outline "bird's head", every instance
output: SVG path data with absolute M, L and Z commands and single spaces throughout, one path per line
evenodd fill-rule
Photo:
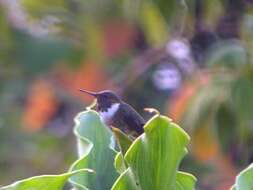
M 81 89 L 80 90 L 80 91 L 90 95 L 97 99 L 97 103 L 98 107 L 103 108 L 111 107 L 112 104 L 119 103 L 121 102 L 120 98 L 113 92 L 109 90 L 102 91 L 98 92 L 92 92 L 87 90 Z

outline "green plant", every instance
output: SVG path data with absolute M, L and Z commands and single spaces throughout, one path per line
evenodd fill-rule
M 187 152 L 186 146 L 189 142 L 189 137 L 181 128 L 166 117 L 158 114 L 148 121 L 144 128 L 145 132 L 139 137 L 133 141 L 125 134 L 118 129 L 114 128 L 110 131 L 101 121 L 98 114 L 94 111 L 86 111 L 78 115 L 75 120 L 76 124 L 74 131 L 77 138 L 78 153 L 80 158 L 70 166 L 70 171 L 59 175 L 47 175 L 37 176 L 22 180 L 1 188 L 0 190 L 58 190 L 63 189 L 65 183 L 68 181 L 73 185 L 75 190 L 100 189 L 125 190 L 151 190 L 155 189 L 164 190 L 194 190 L 196 179 L 193 175 L 184 172 L 178 171 L 179 164 Z M 253 187 L 252 181 L 253 175 L 253 163 L 249 167 L 244 170 L 237 176 L 236 181 L 231 190 L 251 190 Z M 112 135 L 113 132 L 118 146 L 116 147 Z M 119 174 L 117 178 L 116 170 Z M 114 162 L 115 170 L 113 167 Z
M 72 172 L 68 172 L 63 174 L 57 175 L 47 175 L 32 177 L 24 180 L 18 181 L 8 186 L 0 188 L 2 189 L 0 190 L 24 190 L 35 189 L 33 190 L 42 189 L 50 189 L 54 190 L 58 189 L 62 189 L 68 178 L 79 173 L 84 172 L 91 172 L 91 170 L 84 169 L 82 170 L 77 170 Z
M 250 165 L 250 166 L 245 169 L 241 172 L 239 174 L 236 178 L 236 181 L 233 187 L 231 187 L 231 190 L 252 190 L 253 188 L 253 164 Z
M 113 133 L 102 123 L 98 114 L 94 111 L 86 111 L 78 115 L 75 120 L 76 124 L 74 131 L 77 138 L 78 153 L 80 158 L 70 166 L 70 171 L 60 175 L 40 176 L 30 178 L 16 182 L 11 185 L 0 188 L 0 190 L 27 190 L 31 189 L 35 190 L 40 189 L 47 190 L 58 190 L 62 189 L 67 180 L 78 190 L 110 189 L 115 190 L 119 189 L 123 190 L 146 189 L 144 190 L 155 189 L 193 190 L 195 185 L 196 179 L 193 175 L 183 172 L 178 171 L 179 164 L 187 152 L 186 146 L 189 142 L 189 136 L 178 126 L 172 122 L 165 116 L 155 115 L 145 126 L 145 133 L 132 142 L 127 136 L 117 129 L 113 129 L 118 146 L 114 146 Z M 116 170 L 120 174 L 117 178 Z M 115 162 L 115 168 L 112 166 Z
M 156 115 L 147 123 L 144 129 L 145 133 L 137 139 L 130 145 L 130 139 L 126 141 L 127 137 L 123 133 L 117 130 L 114 130 L 120 146 L 121 150 L 115 162 L 116 167 L 121 174 L 112 189 L 114 190 L 118 190 L 159 189 L 163 190 L 168 189 L 182 189 L 189 190 L 194 188 L 196 180 L 195 177 L 190 174 L 178 171 L 178 167 L 181 160 L 187 152 L 186 146 L 189 141 L 188 135 L 178 126 L 170 121 L 167 117 Z M 127 145 L 131 146 L 126 150 Z

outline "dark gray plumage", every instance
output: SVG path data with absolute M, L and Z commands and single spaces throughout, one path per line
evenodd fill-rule
M 114 92 L 110 91 L 92 92 L 85 90 L 81 90 L 81 91 L 93 96 L 97 99 L 97 102 L 96 109 L 99 113 L 102 119 L 108 126 L 112 126 L 118 128 L 128 135 L 136 137 L 143 133 L 144 132 L 143 127 L 145 123 L 145 121 L 139 113 L 131 106 L 120 99 Z

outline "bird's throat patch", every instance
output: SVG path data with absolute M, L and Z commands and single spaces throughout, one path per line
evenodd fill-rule
M 115 103 L 110 106 L 112 107 L 107 108 L 107 111 L 100 111 L 99 113 L 102 120 L 104 122 L 107 124 L 110 123 L 111 120 L 114 115 L 118 110 L 120 105 L 120 103 Z

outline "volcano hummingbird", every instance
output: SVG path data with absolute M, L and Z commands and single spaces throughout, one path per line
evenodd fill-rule
M 118 128 L 128 135 L 136 137 L 143 133 L 144 132 L 143 127 L 145 123 L 145 121 L 139 113 L 131 106 L 123 101 L 113 92 L 108 90 L 97 92 L 93 92 L 86 90 L 80 89 L 80 91 L 92 96 L 97 100 L 96 106 L 96 110 L 99 114 L 102 120 L 106 125 L 111 126 Z

